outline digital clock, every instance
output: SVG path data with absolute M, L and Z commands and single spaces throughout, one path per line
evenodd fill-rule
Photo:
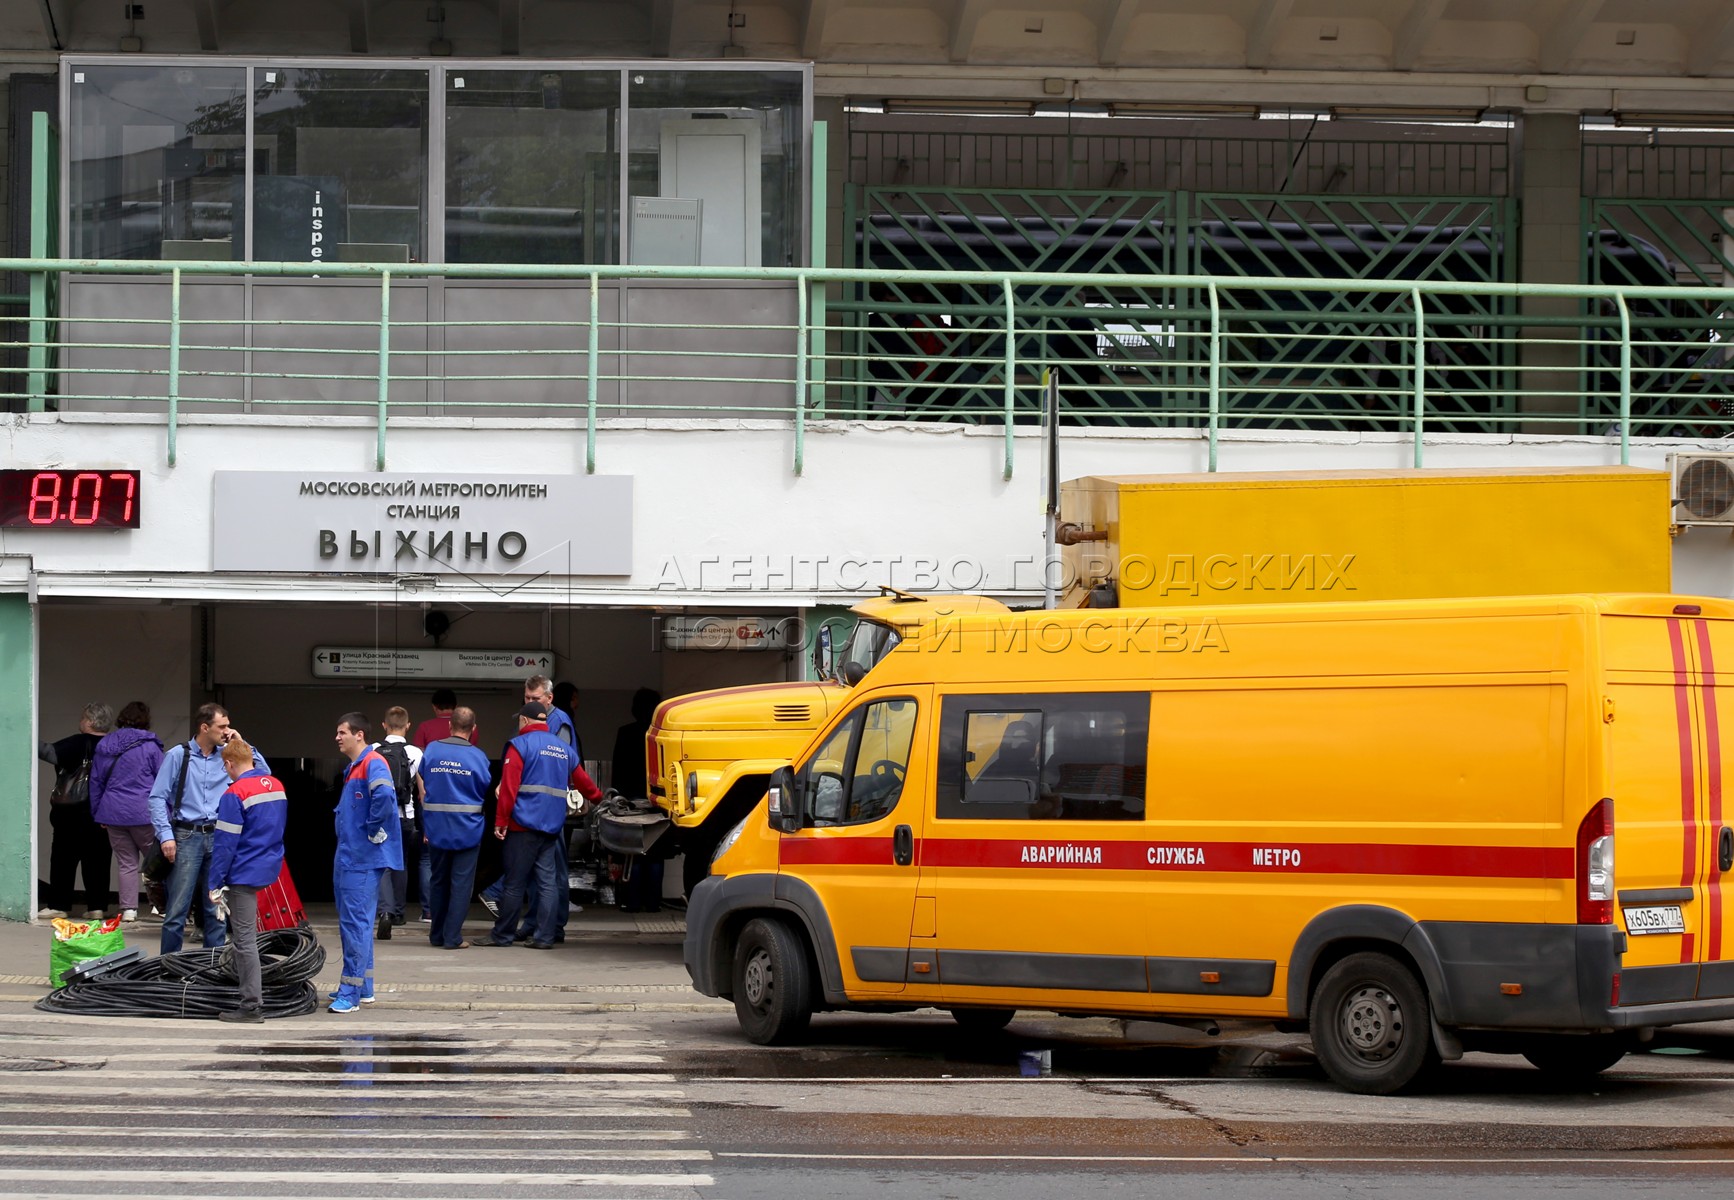
M 81 469 L 0 469 L 0 527 L 58 529 L 97 529 L 138 528 L 140 524 L 140 472 L 133 470 Z

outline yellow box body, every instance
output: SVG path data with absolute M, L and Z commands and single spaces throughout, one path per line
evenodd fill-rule
M 1067 607 L 1084 606 L 1089 587 L 1114 579 L 1119 607 L 1602 592 L 1666 592 L 1671 588 L 1670 477 L 1666 472 L 1611 467 L 1546 470 L 1398 470 L 1080 478 L 1062 485 L 1061 519 L 1108 538 L 1064 548 Z

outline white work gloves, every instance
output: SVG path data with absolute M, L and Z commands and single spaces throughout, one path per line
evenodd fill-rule
M 368 837 L 369 842 L 376 845 L 383 844 L 387 841 L 388 837 L 387 831 L 382 827 Z
M 226 921 L 229 914 L 226 888 L 210 889 L 209 898 L 214 906 L 216 915 L 219 920 Z

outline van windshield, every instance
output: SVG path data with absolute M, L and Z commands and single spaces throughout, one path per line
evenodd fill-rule
M 863 619 L 858 622 L 850 635 L 837 664 L 836 677 L 846 683 L 856 682 L 882 660 L 901 640 L 900 635 L 889 626 Z

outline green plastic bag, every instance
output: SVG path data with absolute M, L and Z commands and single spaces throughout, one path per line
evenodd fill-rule
M 124 935 L 120 927 L 120 919 L 116 917 L 104 922 L 86 923 L 57 919 L 53 922 L 54 930 L 50 956 L 50 978 L 52 987 L 61 988 L 65 971 L 78 963 L 119 951 L 125 948 Z

